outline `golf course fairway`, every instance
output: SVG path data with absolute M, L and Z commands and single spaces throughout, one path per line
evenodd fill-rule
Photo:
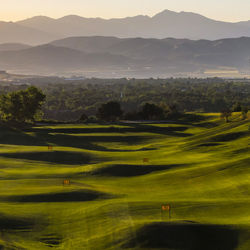
M 1 128 L 0 135 L 0 249 L 94 249 L 158 249 L 217 250 L 250 249 L 250 121 L 241 119 L 240 113 L 235 113 L 228 123 L 220 119 L 219 113 L 199 114 L 198 119 L 164 123 L 77 124 L 40 125 L 21 130 Z

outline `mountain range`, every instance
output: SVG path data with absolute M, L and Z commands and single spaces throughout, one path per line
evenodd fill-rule
M 213 40 L 225 38 L 234 38 L 244 36 L 250 36 L 250 21 L 234 23 L 213 20 L 198 14 L 189 12 L 175 12 L 166 10 L 152 17 L 140 15 L 132 17 L 111 19 L 93 18 L 86 18 L 74 15 L 67 16 L 57 19 L 50 18 L 45 16 L 37 16 L 24 20 L 16 22 L 0 22 L 0 43 L 23 43 L 31 45 L 37 45 L 50 42 L 54 40 L 75 36 L 113 36 L 121 38 L 137 37 L 148 38 L 156 38 L 161 39 L 170 37 L 174 38 L 199 39 L 204 39 Z
M 18 73 L 22 72 L 40 74 L 67 74 L 80 73 L 89 76 L 102 76 L 101 73 L 105 72 L 105 76 L 112 77 L 121 77 L 125 76 L 132 77 L 143 77 L 168 75 L 182 72 L 191 73 L 202 73 L 208 70 L 233 71 L 241 71 L 250 72 L 250 38 L 246 37 L 215 40 L 216 41 L 204 40 L 174 39 L 174 38 L 159 39 L 139 38 L 123 38 L 95 36 L 93 37 L 72 37 L 56 40 L 50 43 L 37 46 L 30 46 L 22 44 L 7 44 L 0 45 L 0 69 L 13 71 Z

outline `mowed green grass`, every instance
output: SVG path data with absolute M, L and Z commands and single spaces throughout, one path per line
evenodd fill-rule
M 163 124 L 81 125 L 68 125 L 40 126 L 20 131 L 2 129 L 0 133 L 0 249 L 139 249 L 250 249 L 250 177 L 249 120 L 242 121 L 239 114 L 235 114 L 229 123 L 221 121 L 218 114 L 202 114 L 203 118 L 194 122 L 186 121 L 181 123 Z M 168 212 L 161 211 L 161 204 L 169 204 L 171 208 L 171 220 L 168 216 Z M 63 180 L 69 180 L 71 185 L 63 185 Z M 52 150 L 48 150 L 48 145 L 54 146 Z

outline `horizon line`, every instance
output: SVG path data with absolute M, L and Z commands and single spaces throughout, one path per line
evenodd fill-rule
M 7 20 L 3 21 L 2 18 L 0 21 L 7 22 L 11 22 L 15 23 L 31 19 L 37 17 L 45 17 L 50 19 L 57 20 L 64 18 L 64 17 L 73 16 L 79 17 L 87 19 L 100 19 L 105 20 L 122 19 L 138 17 L 140 17 L 138 16 L 151 18 L 155 17 L 157 15 L 166 11 L 178 14 L 184 13 L 188 13 L 202 16 L 202 17 L 215 21 L 231 23 L 235 23 L 244 22 L 250 21 L 250 19 L 238 21 L 232 21 L 220 20 L 208 17 L 208 16 L 201 14 L 197 12 L 187 11 L 174 11 L 169 9 L 165 9 L 152 15 L 141 14 L 130 16 L 113 17 L 107 18 L 99 16 L 93 17 L 87 17 L 76 14 L 68 14 L 61 16 L 57 17 L 53 17 L 48 15 L 38 15 L 30 16 L 20 19 L 14 20 L 16 21 L 11 20 Z

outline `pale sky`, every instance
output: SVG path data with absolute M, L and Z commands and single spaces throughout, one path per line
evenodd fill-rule
M 57 18 L 71 14 L 87 17 L 92 17 L 113 18 L 138 15 L 140 14 L 152 16 L 157 13 L 165 9 L 168 9 L 174 11 L 187 11 L 199 13 L 213 19 L 234 22 L 244 20 L 250 20 L 250 0 L 0 0 L 0 20 L 5 21 L 15 21 L 38 15 L 45 15 L 50 17 Z

